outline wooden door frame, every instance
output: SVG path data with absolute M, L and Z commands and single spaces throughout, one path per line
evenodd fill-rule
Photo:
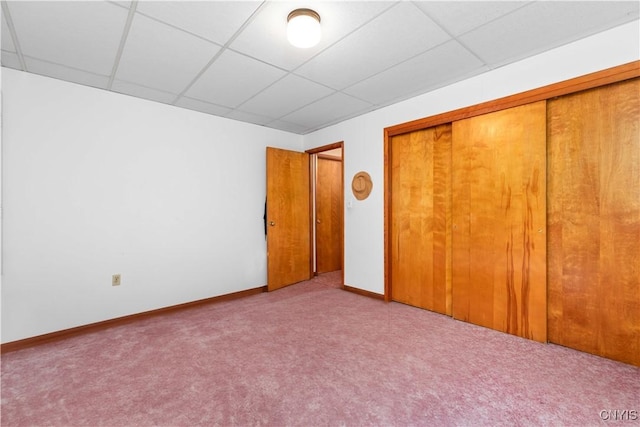
M 345 255 L 344 246 L 344 182 L 345 184 L 344 175 L 344 141 L 340 141 L 306 150 L 305 153 L 312 155 L 316 155 L 326 151 L 329 151 L 335 149 L 340 148 L 342 152 L 341 167 L 341 175 L 340 198 L 341 199 L 340 206 L 340 213 L 342 220 L 341 234 L 340 238 L 341 250 L 341 263 L 342 267 L 341 280 L 342 281 L 341 285 L 344 286 Z M 312 240 L 314 236 L 314 231 L 315 225 L 313 222 L 312 225 L 310 240 Z M 311 205 L 309 215 L 311 220 L 313 214 L 312 209 L 314 209 Z M 310 263 L 314 265 L 313 261 L 314 251 L 312 253 Z M 310 192 L 313 192 L 313 186 L 310 186 Z M 315 172 L 311 178 L 315 180 Z M 311 194 L 309 195 L 312 197 L 315 195 Z
M 338 250 L 342 250 L 339 241 L 342 235 L 320 233 L 320 218 L 319 214 L 322 207 L 328 207 L 323 203 L 319 203 L 322 199 L 321 194 L 327 195 L 326 190 L 331 189 L 333 185 L 337 185 L 339 180 L 339 185 L 338 192 L 331 191 L 331 201 L 329 206 L 334 206 L 336 219 L 338 220 L 341 232 L 344 220 L 341 216 L 340 198 L 342 194 L 342 157 L 329 155 L 322 152 L 311 156 L 312 162 L 312 169 L 314 177 L 313 190 L 311 198 L 313 218 L 314 220 L 312 227 L 314 238 L 314 247 L 312 251 L 315 267 L 315 275 L 322 274 L 321 265 L 326 263 L 327 259 L 325 251 L 320 251 L 320 247 L 326 248 L 326 238 L 330 239 L 332 251 Z M 337 168 L 328 182 L 327 177 L 320 172 L 324 168 L 325 174 L 327 166 Z M 340 269 L 342 269 L 342 254 L 336 259 L 335 254 L 332 258 L 335 267 L 335 262 L 339 263 Z M 324 272 L 337 271 L 333 269 L 326 270 L 326 264 L 325 266 Z M 330 216 L 329 223 L 334 224 L 334 219 Z M 321 223 L 326 223 L 326 217 Z M 320 256 L 321 252 L 326 256 Z
M 640 77 L 640 61 L 634 61 L 629 63 L 610 68 L 574 78 L 538 88 L 501 98 L 428 117 L 384 128 L 384 272 L 384 300 L 389 303 L 392 299 L 392 285 L 390 281 L 390 261 L 391 247 L 390 234 L 392 217 L 391 204 L 391 158 L 392 154 L 391 137 L 419 130 L 497 111 L 590 89 L 634 78 Z

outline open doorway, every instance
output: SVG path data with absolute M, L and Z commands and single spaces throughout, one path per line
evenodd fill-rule
M 344 210 L 343 143 L 340 142 L 306 151 L 311 155 L 311 193 L 312 215 L 313 269 L 315 275 L 333 272 L 342 272 L 344 261 Z

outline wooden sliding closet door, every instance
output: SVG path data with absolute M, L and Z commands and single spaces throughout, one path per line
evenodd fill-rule
M 391 206 L 390 265 L 391 295 L 393 300 L 445 314 L 451 314 L 450 242 L 451 158 L 451 125 L 448 124 L 391 137 Z
M 523 337 L 543 342 L 547 340 L 546 307 L 546 112 L 545 100 L 530 104 L 454 122 L 452 130 L 453 194 L 452 218 L 453 317 L 465 321 Z
M 636 79 L 550 100 L 548 108 L 549 172 L 549 340 L 555 343 L 640 366 L 640 80 Z

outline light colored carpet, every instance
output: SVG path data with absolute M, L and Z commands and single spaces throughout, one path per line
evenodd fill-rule
M 340 274 L 332 273 L 278 291 L 192 309 L 8 354 L 2 355 L 2 426 L 445 426 L 610 425 L 600 417 L 603 410 L 640 410 L 640 368 L 553 345 L 545 345 L 453 320 L 447 317 L 397 303 L 386 303 L 338 289 Z

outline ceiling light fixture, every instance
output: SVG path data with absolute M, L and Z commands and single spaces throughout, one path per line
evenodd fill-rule
M 287 20 L 287 37 L 289 41 L 293 46 L 301 48 L 307 48 L 315 46 L 320 40 L 321 34 L 320 17 L 318 13 L 310 9 L 296 9 L 289 14 Z

